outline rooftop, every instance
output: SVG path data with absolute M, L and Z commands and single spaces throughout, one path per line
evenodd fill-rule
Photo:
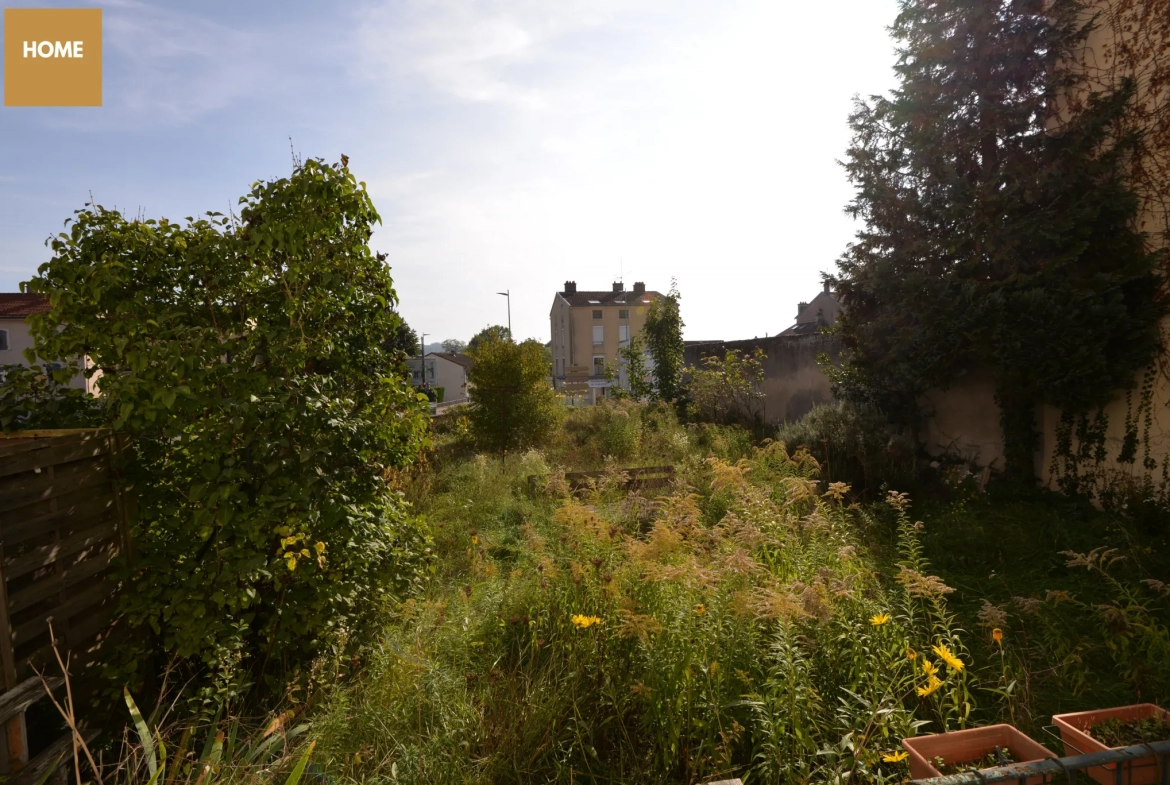
M 465 368 L 471 367 L 475 362 L 468 355 L 461 353 L 435 352 L 430 352 L 426 357 L 436 357 L 453 362 Z
M 558 293 L 560 297 L 564 298 L 572 307 L 636 305 L 646 305 L 655 299 L 664 296 L 655 291 L 648 291 L 636 293 L 632 291 L 578 291 L 571 293 L 563 291 Z
M 49 312 L 50 308 L 49 300 L 46 296 L 38 294 L 12 293 L 0 293 L 0 319 L 18 319 L 23 320 L 34 314 Z

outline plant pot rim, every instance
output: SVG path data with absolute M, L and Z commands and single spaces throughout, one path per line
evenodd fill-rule
M 1160 715 L 1166 720 L 1170 721 L 1170 712 L 1155 703 L 1144 702 L 1082 711 L 1065 713 L 1053 715 L 1053 723 L 1063 732 L 1067 731 L 1070 735 L 1085 747 L 1080 754 L 1113 749 L 1090 734 L 1089 729 L 1100 721 L 1124 715 L 1130 715 L 1127 720 Z
M 1019 760 L 1015 763 L 1027 763 L 1057 755 L 1010 724 L 1000 723 L 992 725 L 934 734 L 929 734 L 901 739 L 902 746 L 910 755 L 913 777 L 924 778 L 913 770 L 934 772 L 925 776 L 931 777 L 944 776 L 929 761 L 927 753 L 931 753 L 930 747 L 967 743 L 969 745 L 985 738 L 990 748 L 996 746 L 997 737 L 1001 740 L 998 746 L 1007 746 Z M 925 743 L 927 750 L 918 749 Z M 947 760 L 948 763 L 965 762 Z

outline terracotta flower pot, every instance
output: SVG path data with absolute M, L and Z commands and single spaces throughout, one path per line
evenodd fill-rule
M 1123 722 L 1159 716 L 1170 722 L 1170 713 L 1154 704 L 1144 703 L 1098 710 L 1054 715 L 1053 722 L 1060 730 L 1065 746 L 1065 755 L 1069 756 L 1103 751 L 1111 748 L 1090 735 L 1090 729 L 1105 720 L 1113 718 Z M 1123 785 L 1151 785 L 1161 780 L 1157 759 L 1153 756 L 1124 764 Z M 1091 768 L 1086 771 L 1095 780 L 1103 785 L 1114 785 L 1116 781 L 1116 764 Z
M 946 764 L 954 764 L 978 760 L 998 747 L 1008 748 L 1015 763 L 1032 762 L 1056 755 L 1012 726 L 1005 724 L 989 726 L 933 735 L 929 735 L 903 739 L 902 745 L 909 755 L 910 770 L 913 778 L 920 779 L 943 776 L 930 761 L 940 756 Z M 1027 779 L 1027 785 L 1037 785 L 1043 782 L 1043 775 Z

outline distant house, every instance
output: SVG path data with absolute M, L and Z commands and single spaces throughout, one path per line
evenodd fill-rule
M 458 402 L 468 399 L 468 369 L 473 365 L 473 361 L 467 354 L 440 352 L 430 352 L 422 358 L 416 357 L 407 358 L 406 364 L 411 374 L 410 383 L 415 387 L 426 385 L 431 388 L 440 387 L 444 388 L 444 403 Z
M 611 291 L 578 291 L 575 281 L 566 281 L 563 291 L 556 293 L 550 312 L 551 344 L 553 362 L 552 373 L 555 387 L 563 393 L 586 397 L 591 404 L 608 395 L 608 388 L 616 385 L 628 389 L 628 384 L 618 351 L 643 329 L 650 304 L 662 295 L 655 291 L 647 291 L 644 282 L 635 283 L 632 291 L 626 292 L 623 282 L 613 283 Z M 616 378 L 612 380 L 606 378 L 607 366 L 617 370 Z
M 27 319 L 32 315 L 49 312 L 50 306 L 48 298 L 38 294 L 12 293 L 0 293 L 0 365 L 17 365 L 30 366 L 24 356 L 24 350 L 34 347 Z M 87 379 L 84 373 L 77 373 L 70 382 L 69 387 L 86 390 L 92 394 L 96 394 L 97 374 L 93 378 Z M 59 363 L 46 363 L 42 361 L 41 364 L 60 367 Z
M 468 396 L 468 372 L 474 362 L 468 355 L 460 353 L 434 352 L 427 355 L 427 360 L 434 359 L 435 380 L 431 386 L 444 387 L 444 402 L 451 403 L 467 400 Z
M 799 302 L 796 321 L 794 325 L 779 333 L 782 336 L 792 335 L 819 334 L 822 328 L 834 324 L 842 308 L 840 302 L 830 290 L 830 285 L 826 282 L 823 290 L 810 302 Z

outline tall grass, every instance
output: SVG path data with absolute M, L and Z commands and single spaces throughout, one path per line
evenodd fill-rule
M 1117 579 L 1112 552 L 1059 556 L 1103 586 L 1100 595 L 1019 597 L 1012 604 L 984 602 L 980 635 L 964 632 L 951 605 L 969 609 L 974 595 L 961 597 L 933 572 L 923 541 L 940 543 L 912 514 L 908 496 L 890 491 L 879 504 L 858 505 L 845 482 L 826 482 L 812 454 L 774 442 L 756 445 L 738 428 L 680 425 L 671 410 L 619 402 L 569 413 L 560 436 L 543 450 L 505 457 L 469 454 L 456 422 L 443 434 L 427 470 L 396 481 L 432 535 L 433 568 L 417 593 L 387 609 L 381 634 L 352 657 L 342 648 L 317 667 L 295 733 L 265 721 L 246 734 L 239 723 L 226 725 L 230 738 L 202 781 L 270 782 L 288 777 L 313 742 L 311 777 L 338 783 L 374 781 L 413 783 L 602 782 L 692 783 L 738 775 L 754 782 L 902 782 L 909 774 L 898 748 L 900 738 L 1007 718 L 1031 728 L 1039 708 L 1030 686 L 1053 678 L 1075 689 L 1079 655 L 1107 650 L 1116 670 L 1151 695 L 1165 690 L 1167 584 Z M 194 782 L 221 735 L 206 727 L 157 731 L 158 747 L 188 749 L 169 763 L 167 781 Z M 675 485 L 655 492 L 626 491 L 621 468 L 666 463 L 676 466 Z M 129 745 L 126 782 L 148 782 L 145 747 Z M 605 468 L 595 486 L 571 494 L 565 471 Z M 994 549 L 983 535 L 965 540 L 950 526 L 951 550 Z M 247 760 L 260 748 L 267 756 L 260 765 Z
M 392 773 L 402 782 L 681 782 L 751 773 L 765 781 L 854 777 L 876 781 L 905 777 L 905 763 L 890 759 L 901 738 L 926 725 L 935 730 L 963 727 L 971 710 L 961 633 L 946 610 L 945 587 L 928 573 L 903 496 L 891 496 L 892 515 L 900 521 L 902 584 L 876 575 L 859 532 L 863 512 L 848 503 L 845 485 L 818 492 L 816 463 L 805 452 L 792 456 L 774 442 L 736 461 L 687 453 L 677 485 L 656 499 L 623 491 L 617 471 L 582 497 L 572 495 L 544 455 L 532 452 L 509 463 L 482 457 L 447 467 L 421 507 L 435 533 L 439 572 L 428 594 L 403 602 L 371 653 L 363 677 L 334 693 L 313 724 L 319 752 L 341 779 L 364 780 Z M 947 647 L 949 666 L 933 647 Z

